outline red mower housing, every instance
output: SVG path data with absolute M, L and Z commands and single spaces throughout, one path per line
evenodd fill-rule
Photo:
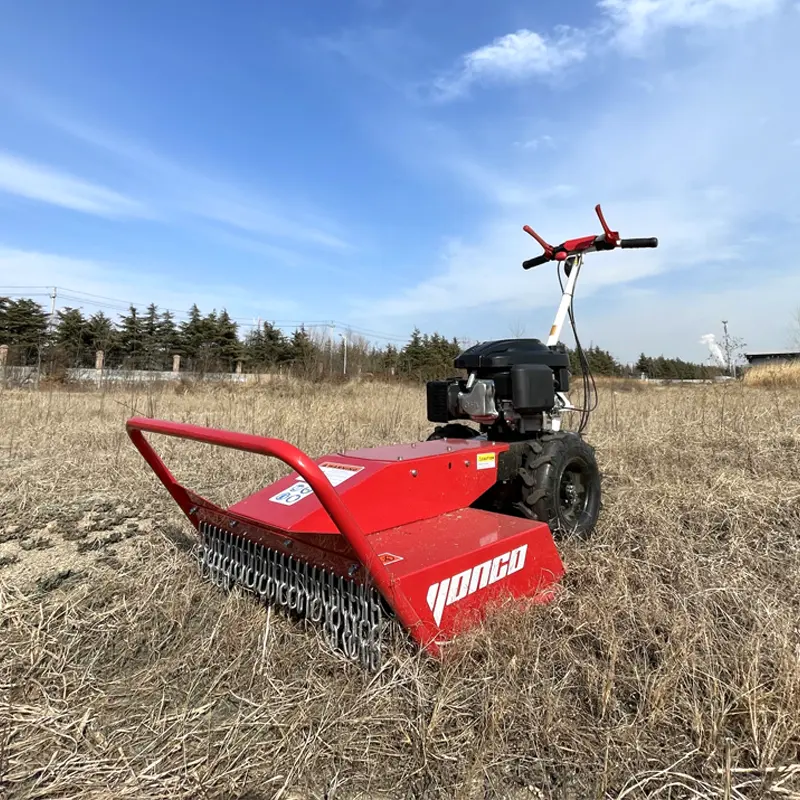
M 327 627 L 332 644 L 373 669 L 380 664 L 381 625 L 387 616 L 396 618 L 420 646 L 436 656 L 445 641 L 480 621 L 492 605 L 507 597 L 546 603 L 565 570 L 547 524 L 473 508 L 471 504 L 497 482 L 498 456 L 510 446 L 501 442 L 448 439 L 336 453 L 313 459 L 282 440 L 159 420 L 135 418 L 126 423 L 130 439 L 200 534 L 206 570 L 217 583 L 238 584 Z M 163 434 L 279 458 L 294 472 L 227 508 L 221 508 L 179 484 L 143 434 Z

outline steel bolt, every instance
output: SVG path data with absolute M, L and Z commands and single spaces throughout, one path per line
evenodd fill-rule
M 464 463 L 466 467 L 469 467 L 470 465 L 470 461 L 466 459 Z
M 288 539 L 284 539 L 283 542 L 284 547 L 289 548 L 292 546 L 292 540 Z
M 351 576 L 355 575 L 359 568 L 360 567 L 356 564 L 352 564 L 348 569 L 348 574 Z
M 234 527 L 238 524 L 237 520 L 230 519 L 230 527 Z
M 197 511 L 198 510 L 197 506 L 192 506 L 189 511 L 190 516 L 191 515 L 194 515 Z
M 416 469 L 412 469 L 410 472 L 411 476 L 413 477 L 417 477 L 417 473 L 418 474 Z

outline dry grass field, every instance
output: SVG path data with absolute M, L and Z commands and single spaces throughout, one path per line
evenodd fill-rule
M 455 644 L 439 664 L 398 643 L 380 674 L 368 675 L 328 652 L 319 637 L 236 594 L 224 595 L 199 579 L 187 552 L 190 529 L 124 434 L 124 421 L 135 413 L 282 437 L 315 455 L 347 447 L 423 439 L 429 431 L 421 388 L 350 385 L 339 387 L 279 383 L 245 389 L 0 392 L 0 796 L 17 799 L 240 798 L 458 797 L 463 798 L 800 798 L 800 390 L 779 386 L 708 385 L 645 388 L 605 385 L 588 433 L 604 474 L 604 509 L 592 540 L 560 545 L 568 574 L 555 602 L 533 610 L 509 609 Z M 232 502 L 282 474 L 276 461 L 160 438 L 157 445 L 179 477 L 213 500 Z
M 800 362 L 795 361 L 760 365 L 751 368 L 746 371 L 743 379 L 745 384 L 752 387 L 788 388 L 800 386 Z

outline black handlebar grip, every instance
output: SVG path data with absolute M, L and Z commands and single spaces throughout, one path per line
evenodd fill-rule
M 654 248 L 658 246 L 658 240 L 655 236 L 650 238 L 638 238 L 624 239 L 620 241 L 620 247 L 624 249 L 641 248 Z
M 552 259 L 545 254 L 541 255 L 541 256 L 524 261 L 522 264 L 523 269 L 528 269 L 539 266 L 548 262 Z

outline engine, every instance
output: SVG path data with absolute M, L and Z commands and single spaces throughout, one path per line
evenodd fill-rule
M 536 339 L 512 339 L 480 343 L 465 351 L 455 359 L 454 366 L 467 372 L 469 377 L 427 382 L 427 413 L 429 421 L 440 423 L 467 419 L 480 423 L 482 428 L 524 434 L 543 430 L 545 414 L 554 412 L 558 405 L 557 395 L 569 390 L 569 358 L 563 348 L 549 347 Z

